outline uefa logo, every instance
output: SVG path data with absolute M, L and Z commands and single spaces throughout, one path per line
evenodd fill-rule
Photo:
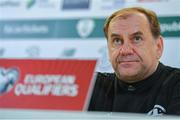
M 5 69 L 7 68 L 0 67 L 0 95 L 2 95 L 2 94 L 7 92 L 11 90 L 18 79 L 19 77 L 19 72 L 17 68 L 11 68 Z

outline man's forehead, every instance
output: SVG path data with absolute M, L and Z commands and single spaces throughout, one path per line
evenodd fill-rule
M 112 20 L 109 26 L 109 33 L 123 32 L 127 31 L 129 32 L 125 34 L 131 35 L 129 34 L 133 34 L 137 32 L 141 32 L 146 31 L 145 28 L 146 30 L 148 26 L 149 28 L 149 24 L 146 18 L 143 14 L 138 15 L 136 14 L 132 14 L 126 17 L 127 18 L 118 17 Z
M 132 23 L 137 24 L 135 23 L 139 24 L 139 22 L 143 22 L 143 21 L 148 23 L 147 17 L 143 14 L 141 13 L 136 13 L 138 12 L 130 14 L 123 16 L 125 15 L 119 16 L 117 15 L 116 17 L 112 18 L 111 23 L 110 21 L 110 25 L 115 23 L 119 21 L 122 21 L 120 22 L 125 21 L 131 21 L 132 19 Z
M 146 18 L 146 15 L 143 13 L 136 11 L 130 11 L 132 12 L 122 13 L 121 15 L 121 13 L 114 16 L 111 21 L 112 21 L 117 18 L 126 19 L 133 16 L 144 17 Z

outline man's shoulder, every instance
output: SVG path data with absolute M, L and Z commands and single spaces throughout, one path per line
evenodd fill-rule
M 115 79 L 115 73 L 107 73 L 97 72 L 97 78 L 101 78 L 110 79 Z
M 111 107 L 112 106 L 104 108 L 104 104 L 111 104 L 111 102 L 110 102 L 113 97 L 108 97 L 108 98 L 107 100 L 107 95 L 109 95 L 113 96 L 113 90 L 115 78 L 115 74 L 113 73 L 105 73 L 97 72 L 96 75 L 96 80 L 95 84 L 91 98 L 88 110 L 93 111 L 108 111 Z
M 168 66 L 163 65 L 164 72 L 162 72 L 161 77 L 162 75 L 161 79 L 163 79 L 163 86 L 170 86 L 174 88 L 175 86 L 180 85 L 180 68 L 179 68 Z
M 180 68 L 175 67 L 167 66 L 164 65 L 164 68 L 166 72 L 165 72 L 167 76 L 167 77 L 179 79 L 180 81 Z
M 113 82 L 115 79 L 115 74 L 113 73 L 107 73 L 97 72 L 96 79 L 97 83 L 106 84 Z
M 95 89 L 95 90 L 100 91 L 104 91 L 105 93 L 108 92 L 108 88 L 109 90 L 113 88 L 115 79 L 116 78 L 114 73 L 107 73 L 97 72 L 96 74 Z
M 160 97 L 163 98 L 158 100 L 165 101 L 166 104 L 163 106 L 166 106 L 167 112 L 169 114 L 179 114 L 180 108 L 180 91 L 179 93 L 180 89 L 180 69 L 178 68 L 173 67 L 169 66 L 164 66 L 164 70 L 165 70 L 162 75 L 163 76 L 165 76 L 161 78 L 162 82 L 161 89 L 159 92 L 160 94 L 161 92 Z M 162 103 L 164 102 L 159 102 Z

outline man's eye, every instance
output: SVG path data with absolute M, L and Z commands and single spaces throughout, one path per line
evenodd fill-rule
M 120 45 L 122 44 L 122 40 L 118 38 L 114 38 L 113 41 L 113 43 L 115 46 Z
M 135 43 L 138 43 L 142 41 L 142 37 L 138 36 L 135 36 L 133 40 L 134 40 Z

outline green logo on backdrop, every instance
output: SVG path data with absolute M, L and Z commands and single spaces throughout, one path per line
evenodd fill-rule
M 27 0 L 26 6 L 28 7 L 26 8 L 30 8 L 35 4 L 36 0 Z

